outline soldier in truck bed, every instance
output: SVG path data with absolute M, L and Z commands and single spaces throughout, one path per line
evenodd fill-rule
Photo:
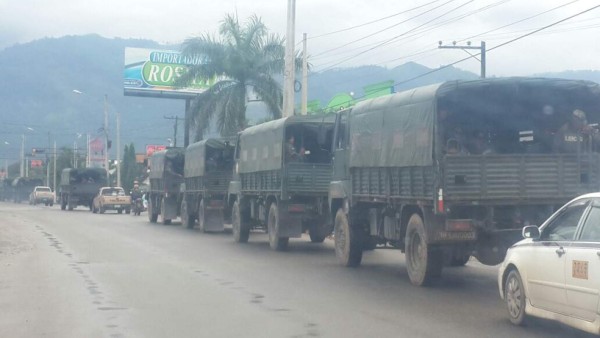
M 600 143 L 600 136 L 597 129 L 592 128 L 587 122 L 586 115 L 582 110 L 576 109 L 571 115 L 569 122 L 563 125 L 556 133 L 554 139 L 554 152 L 561 153 L 575 153 L 588 150 L 587 148 L 591 137 L 591 142 L 592 150 L 595 150 Z

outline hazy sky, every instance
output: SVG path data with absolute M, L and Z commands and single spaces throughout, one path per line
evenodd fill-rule
M 528 32 L 600 4 L 598 0 L 427 0 L 408 1 L 387 0 L 297 0 L 296 43 L 305 31 L 309 37 L 309 52 L 316 70 L 367 64 L 376 64 L 391 67 L 411 60 L 434 68 L 468 56 L 462 50 L 436 50 L 439 39 L 449 43 L 470 37 L 475 45 L 482 39 L 491 48 Z M 0 49 L 41 38 L 96 33 L 106 37 L 143 38 L 165 43 L 179 43 L 185 38 L 207 32 L 216 33 L 220 21 L 225 13 L 237 13 L 242 20 L 255 13 L 261 17 L 273 33 L 285 34 L 287 0 L 217 0 L 213 1 L 183 0 L 0 0 Z M 489 52 L 488 57 L 488 75 L 525 75 L 540 72 L 574 69 L 600 69 L 600 45 L 597 40 L 600 30 L 600 8 L 544 31 Z M 473 59 L 456 66 L 475 72 L 479 72 L 479 63 Z M 535 18 L 481 35 L 480 34 L 540 13 L 550 11 Z M 372 24 L 321 37 L 319 35 L 378 20 Z M 378 45 L 395 37 L 387 45 Z M 562 5 L 566 6 L 554 10 L 550 9 Z

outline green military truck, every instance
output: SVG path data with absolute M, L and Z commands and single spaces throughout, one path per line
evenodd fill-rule
M 299 237 L 308 229 L 312 242 L 322 242 L 332 231 L 327 200 L 328 185 L 331 179 L 332 167 L 330 150 L 333 136 L 333 116 L 307 117 L 293 116 L 272 121 L 248 128 L 239 134 L 236 150 L 236 178 L 230 183 L 229 200 L 232 205 L 232 224 L 234 237 L 237 242 L 247 242 L 251 228 L 261 228 L 267 231 L 271 248 L 277 250 L 287 249 L 289 237 Z M 289 142 L 292 137 L 294 143 Z
M 184 176 L 185 182 L 180 213 L 183 227 L 193 228 L 197 219 L 200 230 L 205 232 L 212 231 L 224 231 L 224 222 L 229 222 L 231 218 L 231 208 L 227 201 L 227 195 L 229 184 L 232 178 L 234 162 L 234 144 L 228 139 L 211 138 L 193 144 L 187 147 L 185 154 Z
M 61 210 L 67 210 L 71 211 L 78 206 L 84 206 L 92 210 L 92 206 L 93 200 L 100 188 L 108 185 L 107 172 L 104 168 L 66 168 L 61 171 L 60 190 L 58 197 L 60 202 Z
M 25 200 L 29 201 L 29 196 L 36 186 L 43 185 L 43 179 L 38 178 L 22 177 L 18 177 L 12 181 L 11 188 L 12 186 L 12 198 L 14 203 L 20 203 Z
M 350 110 L 339 113 L 336 119 L 334 157 L 334 177 L 329 189 L 330 207 L 335 218 L 335 252 L 345 266 L 360 265 L 363 250 L 378 245 L 395 247 L 405 252 L 406 264 L 411 283 L 423 286 L 439 277 L 443 267 L 464 265 L 471 254 L 484 264 L 495 265 L 503 260 L 507 248 L 520 238 L 520 229 L 527 224 L 539 225 L 559 206 L 578 195 L 600 190 L 600 158 L 596 123 L 600 121 L 600 86 L 593 82 L 534 78 L 497 78 L 471 81 L 453 81 L 414 89 L 362 102 Z M 576 110 L 587 112 L 587 135 L 561 139 Z M 564 151 L 556 144 L 565 141 L 579 141 L 572 151 Z
M 171 221 L 179 216 L 181 201 L 182 186 L 184 182 L 184 157 L 185 149 L 173 147 L 153 153 L 149 160 L 150 164 L 150 171 L 149 175 L 150 183 L 150 189 L 147 194 L 148 204 L 148 218 L 151 223 L 156 223 L 160 214 L 163 225 L 171 224 Z

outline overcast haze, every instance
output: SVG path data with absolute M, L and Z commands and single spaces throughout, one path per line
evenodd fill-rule
M 462 50 L 435 50 L 439 39 L 448 43 L 491 30 L 564 4 L 570 4 L 535 18 L 472 39 L 475 45 L 484 38 L 490 48 L 530 31 L 600 4 L 598 0 L 547 0 L 541 1 L 519 0 L 422 0 L 416 1 L 358 0 L 299 0 L 297 4 L 296 43 L 305 31 L 311 37 L 375 20 L 422 5 L 426 6 L 369 25 L 339 33 L 309 40 L 309 54 L 314 56 L 311 61 L 315 70 L 370 64 L 378 64 L 390 67 L 410 61 L 414 61 L 430 67 L 436 67 L 453 62 L 466 56 Z M 255 13 L 261 17 L 273 33 L 285 34 L 287 0 L 255 1 L 129 0 L 116 1 L 86 0 L 0 0 L 2 28 L 0 32 L 0 49 L 42 38 L 94 33 L 107 37 L 151 39 L 163 43 L 181 43 L 185 38 L 207 32 L 216 33 L 220 21 L 226 13 L 237 13 L 242 20 Z M 600 9 L 596 9 L 557 26 L 490 52 L 488 58 L 488 75 L 526 75 L 541 72 L 581 69 L 600 69 L 600 47 L 597 43 L 600 26 Z M 396 24 L 398 25 L 381 33 L 322 55 L 323 52 Z M 360 55 L 355 56 L 380 42 L 402 34 L 403 38 Z M 473 59 L 456 66 L 474 72 L 479 72 L 479 63 Z M 406 33 L 420 26 L 419 30 Z M 409 56 L 422 51 L 426 53 Z

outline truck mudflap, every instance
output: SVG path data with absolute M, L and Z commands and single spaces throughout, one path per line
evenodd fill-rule
M 204 222 L 203 226 L 205 231 L 212 232 L 220 232 L 224 231 L 224 213 L 225 203 L 223 199 L 214 199 L 208 200 L 204 207 Z
M 296 238 L 301 237 L 303 230 L 302 224 L 302 220 L 304 215 L 302 212 L 298 212 L 294 211 L 293 205 L 288 205 L 285 203 L 281 203 L 279 210 L 279 225 L 280 223 L 279 235 L 282 237 L 291 237 Z
M 174 219 L 178 217 L 178 201 L 177 197 L 174 193 L 173 196 L 165 197 L 163 201 L 164 205 L 164 215 L 162 215 L 163 219 Z
M 478 239 L 475 245 L 474 255 L 482 264 L 489 265 L 496 265 L 502 263 L 506 255 L 507 250 L 515 243 L 522 239 L 521 233 L 521 229 L 510 229 L 506 230 L 498 230 L 486 232 L 482 231 L 478 234 Z

